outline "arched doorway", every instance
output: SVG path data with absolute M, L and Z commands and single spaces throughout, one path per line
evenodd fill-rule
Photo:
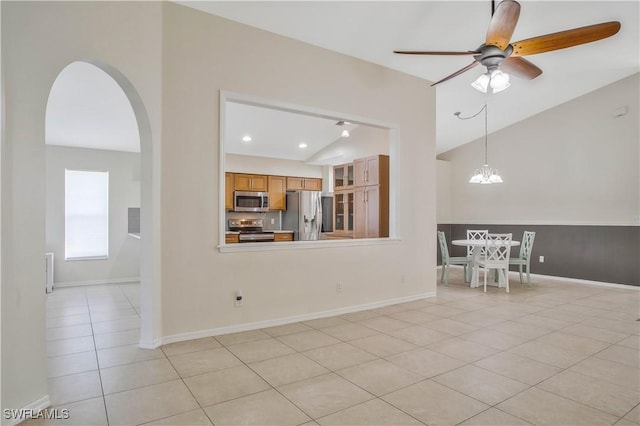
M 115 195 L 118 199 L 118 225 L 121 229 L 117 234 L 119 241 L 115 246 L 109 243 L 109 260 L 81 262 L 82 267 L 67 271 L 66 282 L 77 283 L 126 282 L 139 276 L 140 292 L 138 310 L 141 317 L 138 345 L 146 348 L 155 347 L 160 333 L 158 262 L 159 248 L 154 243 L 154 231 L 160 223 L 151 215 L 154 209 L 152 145 L 150 124 L 147 113 L 140 96 L 130 81 L 118 70 L 107 64 L 94 61 L 78 61 L 68 65 L 61 71 L 52 87 L 47 106 L 47 121 L 46 126 L 47 144 L 74 146 L 78 149 L 100 149 L 103 157 L 115 155 L 107 153 L 109 149 L 130 154 L 118 156 L 127 160 L 114 160 L 121 163 L 131 162 L 131 155 L 138 155 L 137 166 L 130 170 L 130 180 L 137 183 L 137 198 L 121 199 L 122 193 L 110 191 L 110 205 Z M 86 84 L 93 84 L 94 93 L 76 93 L 62 101 L 55 99 L 59 88 L 72 89 L 74 78 L 78 84 L 76 90 L 87 91 Z M 91 101 L 79 115 L 80 123 L 74 123 L 62 114 L 56 115 L 55 108 L 62 107 L 77 114 L 84 106 L 76 104 Z M 62 261 L 68 256 L 67 247 L 60 245 L 61 236 L 59 230 L 56 237 L 51 236 L 47 225 L 47 247 L 51 239 L 58 239 L 56 256 Z M 131 218 L 135 223 L 136 207 L 138 214 L 138 241 L 133 241 L 130 235 Z M 95 158 L 84 167 L 70 167 L 86 171 L 104 169 Z M 68 132 L 66 141 L 60 139 L 66 125 L 68 129 L 75 126 L 75 131 Z M 99 118 L 113 120 L 103 127 L 97 124 Z M 118 182 L 121 191 L 128 182 Z M 115 148 L 99 144 L 115 143 Z M 94 281 L 89 278 L 92 273 L 96 273 Z M 132 264 L 134 257 L 136 261 L 135 269 Z M 100 92 L 111 94 L 101 96 Z M 138 252 L 134 253 L 136 243 Z M 97 267 L 90 272 L 91 266 Z M 129 188 L 123 192 L 132 192 Z M 54 126 L 52 120 L 57 120 Z

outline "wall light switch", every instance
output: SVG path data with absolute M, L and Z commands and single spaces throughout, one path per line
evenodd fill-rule
M 544 263 L 544 256 L 539 256 L 539 263 Z

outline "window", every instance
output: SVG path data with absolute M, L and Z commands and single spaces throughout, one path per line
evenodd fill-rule
M 107 258 L 109 254 L 109 173 L 100 171 L 82 171 L 65 169 L 65 259 Z

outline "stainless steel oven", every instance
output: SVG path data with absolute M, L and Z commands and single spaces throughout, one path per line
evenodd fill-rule
M 258 242 L 273 242 L 275 239 L 274 232 L 270 231 L 263 231 L 263 219 L 229 219 L 228 223 L 230 231 L 235 231 L 239 232 L 239 243 Z
M 265 212 L 269 211 L 269 196 L 268 192 L 234 191 L 234 211 L 239 212 Z

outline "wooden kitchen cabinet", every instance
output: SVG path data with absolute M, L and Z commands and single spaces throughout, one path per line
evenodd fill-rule
M 354 193 L 354 238 L 376 238 L 389 236 L 389 217 L 388 186 L 380 185 L 369 185 L 371 186 L 356 187 Z
M 354 160 L 354 172 L 355 176 L 354 181 L 355 186 L 377 185 L 378 184 L 386 179 L 388 183 L 389 169 L 389 156 L 385 155 L 376 155 L 360 159 Z
M 225 243 L 228 244 L 239 243 L 239 234 L 226 234 L 225 237 Z
M 349 163 L 336 166 L 334 166 L 333 174 L 334 178 L 334 191 L 352 188 L 354 184 L 354 163 Z
M 225 210 L 229 211 L 234 209 L 234 174 L 226 172 L 225 175 Z
M 354 161 L 354 227 L 354 238 L 376 238 L 389 236 L 389 155 L 375 155 Z
M 354 228 L 354 190 L 347 190 L 345 191 L 338 191 L 334 192 L 334 209 L 333 216 L 334 227 L 333 234 L 337 236 L 352 237 Z
M 287 183 L 286 190 L 298 190 L 321 191 L 322 189 L 322 178 L 290 177 L 287 177 Z
M 239 191 L 266 192 L 268 189 L 268 177 L 264 175 L 246 174 L 234 173 L 234 190 Z
M 269 210 L 274 211 L 282 210 L 286 210 L 286 182 L 287 178 L 283 176 L 272 176 L 268 176 L 269 200 Z
M 293 232 L 276 232 L 274 235 L 274 241 L 276 242 L 293 241 Z

